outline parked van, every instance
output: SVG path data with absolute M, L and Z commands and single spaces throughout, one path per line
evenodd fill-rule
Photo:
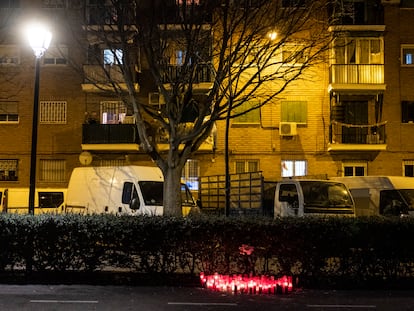
M 65 210 L 66 188 L 35 188 L 35 206 L 34 213 L 37 214 L 51 213 L 55 214 L 63 212 Z M 23 214 L 28 213 L 29 199 L 29 188 L 5 188 L 0 190 L 0 210 L 4 213 L 16 213 Z
M 357 216 L 390 215 L 401 216 L 405 216 L 409 215 L 414 216 L 414 177 L 390 176 L 353 176 L 351 177 L 333 177 L 332 180 L 344 182 L 348 186 L 354 198 L 356 206 L 356 212 Z
M 90 167 L 79 167 L 74 169 L 70 178 L 67 193 L 67 199 L 66 212 L 71 213 L 109 213 L 121 215 L 163 215 L 164 210 L 163 203 L 163 176 L 161 170 L 157 167 L 137 166 L 132 165 L 128 166 Z M 197 206 L 187 186 L 182 183 L 182 208 L 184 217 L 197 210 Z
M 355 216 L 355 205 L 352 196 L 350 192 L 344 183 L 336 181 L 305 179 L 297 179 L 299 180 L 288 179 L 276 183 L 274 206 L 274 217 L 281 217 L 292 216 L 296 217 L 311 216 Z

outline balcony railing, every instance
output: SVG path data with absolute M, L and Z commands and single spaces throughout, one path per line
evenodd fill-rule
M 84 124 L 82 128 L 82 144 L 139 144 L 139 138 L 136 126 L 133 124 Z
M 335 64 L 330 66 L 330 77 L 331 83 L 340 84 L 384 84 L 384 64 Z
M 119 66 L 115 65 L 105 65 L 105 69 L 100 65 L 84 65 L 83 68 L 85 76 L 85 83 L 108 83 L 110 80 L 116 83 L 120 83 L 124 82 L 124 78 L 121 71 Z
M 373 125 L 356 125 L 346 124 L 334 121 L 333 120 L 331 124 L 330 139 L 331 144 L 366 144 L 370 145 L 381 144 L 385 144 L 386 142 L 385 127 L 386 123 L 380 123 Z
M 197 66 L 193 83 L 213 82 L 213 75 L 210 64 L 198 64 Z M 165 73 L 163 77 L 163 83 L 170 83 L 176 81 L 181 78 L 183 77 L 183 66 L 172 65 L 168 65 L 166 69 Z

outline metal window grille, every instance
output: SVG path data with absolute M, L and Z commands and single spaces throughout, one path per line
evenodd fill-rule
M 18 174 L 17 176 L 18 168 L 18 160 L 14 159 L 0 159 L 0 181 L 8 181 L 12 180 L 14 181 L 18 180 Z
M 126 165 L 126 163 L 125 159 L 107 159 L 103 160 L 100 160 L 99 162 L 99 166 L 121 166 Z
M 40 101 L 40 118 L 39 123 L 44 124 L 66 124 L 67 120 L 67 101 Z
M 235 163 L 235 173 L 239 174 L 240 173 L 256 172 L 259 171 L 259 161 L 257 160 L 237 160 Z
M 63 182 L 65 181 L 66 171 L 66 161 L 64 160 L 50 159 L 42 159 L 44 160 L 40 160 L 40 175 L 39 179 L 42 181 L 51 182 Z

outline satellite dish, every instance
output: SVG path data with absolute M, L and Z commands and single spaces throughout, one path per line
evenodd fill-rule
M 82 165 L 89 165 L 93 162 L 92 161 L 93 158 L 91 153 L 87 151 L 83 151 L 79 156 L 79 160 Z

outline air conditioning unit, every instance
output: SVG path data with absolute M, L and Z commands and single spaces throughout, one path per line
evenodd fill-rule
M 279 132 L 280 136 L 293 136 L 297 135 L 297 124 L 294 122 L 280 122 L 279 128 Z

